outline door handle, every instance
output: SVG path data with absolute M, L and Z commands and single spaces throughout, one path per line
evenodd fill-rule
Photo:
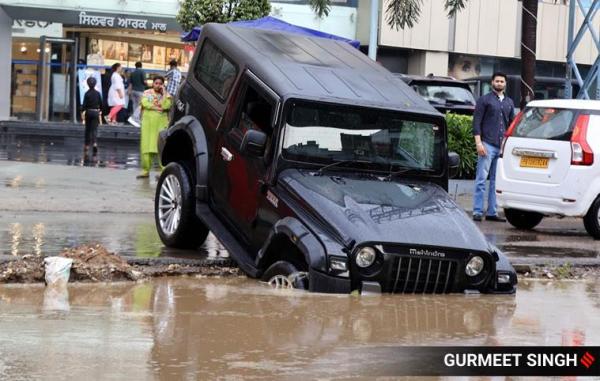
M 221 150 L 221 155 L 223 159 L 224 160 L 228 162 L 232 161 L 234 157 L 232 153 L 224 147 L 222 147 Z

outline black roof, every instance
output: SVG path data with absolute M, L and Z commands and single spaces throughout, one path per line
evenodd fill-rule
M 443 116 L 404 83 L 387 70 L 347 43 L 324 38 L 310 37 L 277 31 L 272 31 L 209 23 L 203 27 L 201 40 L 208 37 L 228 55 L 239 64 L 243 64 L 284 99 L 295 98 L 317 100 L 351 105 L 375 107 L 413 113 L 419 113 L 439 117 Z

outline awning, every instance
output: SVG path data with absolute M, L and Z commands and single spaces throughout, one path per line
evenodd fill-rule
M 326 38 L 346 42 L 358 49 L 361 43 L 357 40 L 353 40 L 319 31 L 294 25 L 270 16 L 268 16 L 254 20 L 236 21 L 227 24 L 243 27 L 286 32 L 315 37 Z M 198 40 L 202 27 L 198 26 L 193 28 L 191 31 L 182 34 L 181 39 L 185 42 L 194 42 Z

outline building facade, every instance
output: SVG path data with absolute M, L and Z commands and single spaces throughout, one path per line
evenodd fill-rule
M 106 94 L 108 85 L 105 74 L 112 64 L 119 62 L 127 69 L 132 69 L 137 61 L 141 62 L 148 75 L 164 73 L 168 68 L 169 60 L 177 60 L 183 72 L 187 71 L 195 46 L 182 44 L 180 37 L 182 31 L 175 18 L 180 6 L 177 0 L 104 0 L 100 2 L 86 2 L 79 0 L 0 0 L 0 74 L 11 81 L 0 81 L 0 120 L 76 121 L 77 117 L 77 106 L 86 88 L 84 78 L 91 75 L 101 74 L 99 89 Z M 336 0 L 327 18 L 319 19 L 310 8 L 307 0 L 272 2 L 272 15 L 288 22 L 354 39 L 356 35 L 357 15 L 357 0 Z
M 438 75 L 449 75 L 459 79 L 490 75 L 495 70 L 501 70 L 511 74 L 520 74 L 520 54 L 522 3 L 517 0 L 468 0 L 465 8 L 452 18 L 448 18 L 444 8 L 444 0 L 423 0 L 420 19 L 412 29 L 397 30 L 386 24 L 386 9 L 390 0 L 383 0 L 380 7 L 378 34 L 379 49 L 378 60 L 391 71 L 419 75 L 433 74 Z M 537 47 L 537 76 L 564 77 L 566 71 L 567 37 L 569 7 L 560 1 L 550 0 L 540 0 L 538 14 Z M 358 15 L 357 37 L 363 45 L 369 43 L 369 2 L 359 2 Z M 589 32 L 576 53 L 577 64 L 591 65 L 599 55 Z M 583 15 L 578 12 L 575 25 L 582 25 Z M 600 26 L 600 20 L 593 20 L 597 31 Z

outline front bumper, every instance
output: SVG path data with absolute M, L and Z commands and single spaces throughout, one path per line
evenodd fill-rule
M 383 257 L 383 263 L 378 271 L 370 273 L 361 272 L 351 261 L 350 266 L 350 278 L 345 278 L 323 273 L 311 268 L 309 272 L 309 288 L 311 292 L 330 293 L 348 293 L 354 290 L 358 290 L 362 293 L 396 293 L 429 294 L 461 293 L 471 289 L 481 293 L 510 294 L 516 292 L 517 277 L 516 273 L 506 258 L 501 254 L 497 262 L 490 253 L 473 253 L 456 250 L 444 250 L 447 256 L 443 258 L 430 258 L 411 255 L 402 248 L 394 248 L 395 252 L 380 253 Z M 479 255 L 485 258 L 486 268 L 480 276 L 471 278 L 464 273 L 465 265 L 472 255 Z M 502 283 L 498 281 L 499 273 L 508 277 L 508 282 Z
M 439 294 L 463 292 L 467 290 L 475 290 L 482 293 L 511 293 L 515 291 L 516 279 L 516 274 L 508 262 L 504 258 L 497 260 L 492 254 L 452 249 L 429 248 L 417 252 L 434 253 L 441 255 L 436 257 L 415 255 L 410 248 L 380 245 L 383 262 L 379 271 L 365 272 L 355 266 L 351 266 L 352 282 L 352 288 L 371 292 L 379 287 L 383 293 Z M 480 256 L 484 259 L 485 267 L 482 273 L 474 277 L 467 276 L 465 272 L 466 263 L 474 255 Z M 498 278 L 499 272 L 508 276 L 508 283 L 499 283 Z

